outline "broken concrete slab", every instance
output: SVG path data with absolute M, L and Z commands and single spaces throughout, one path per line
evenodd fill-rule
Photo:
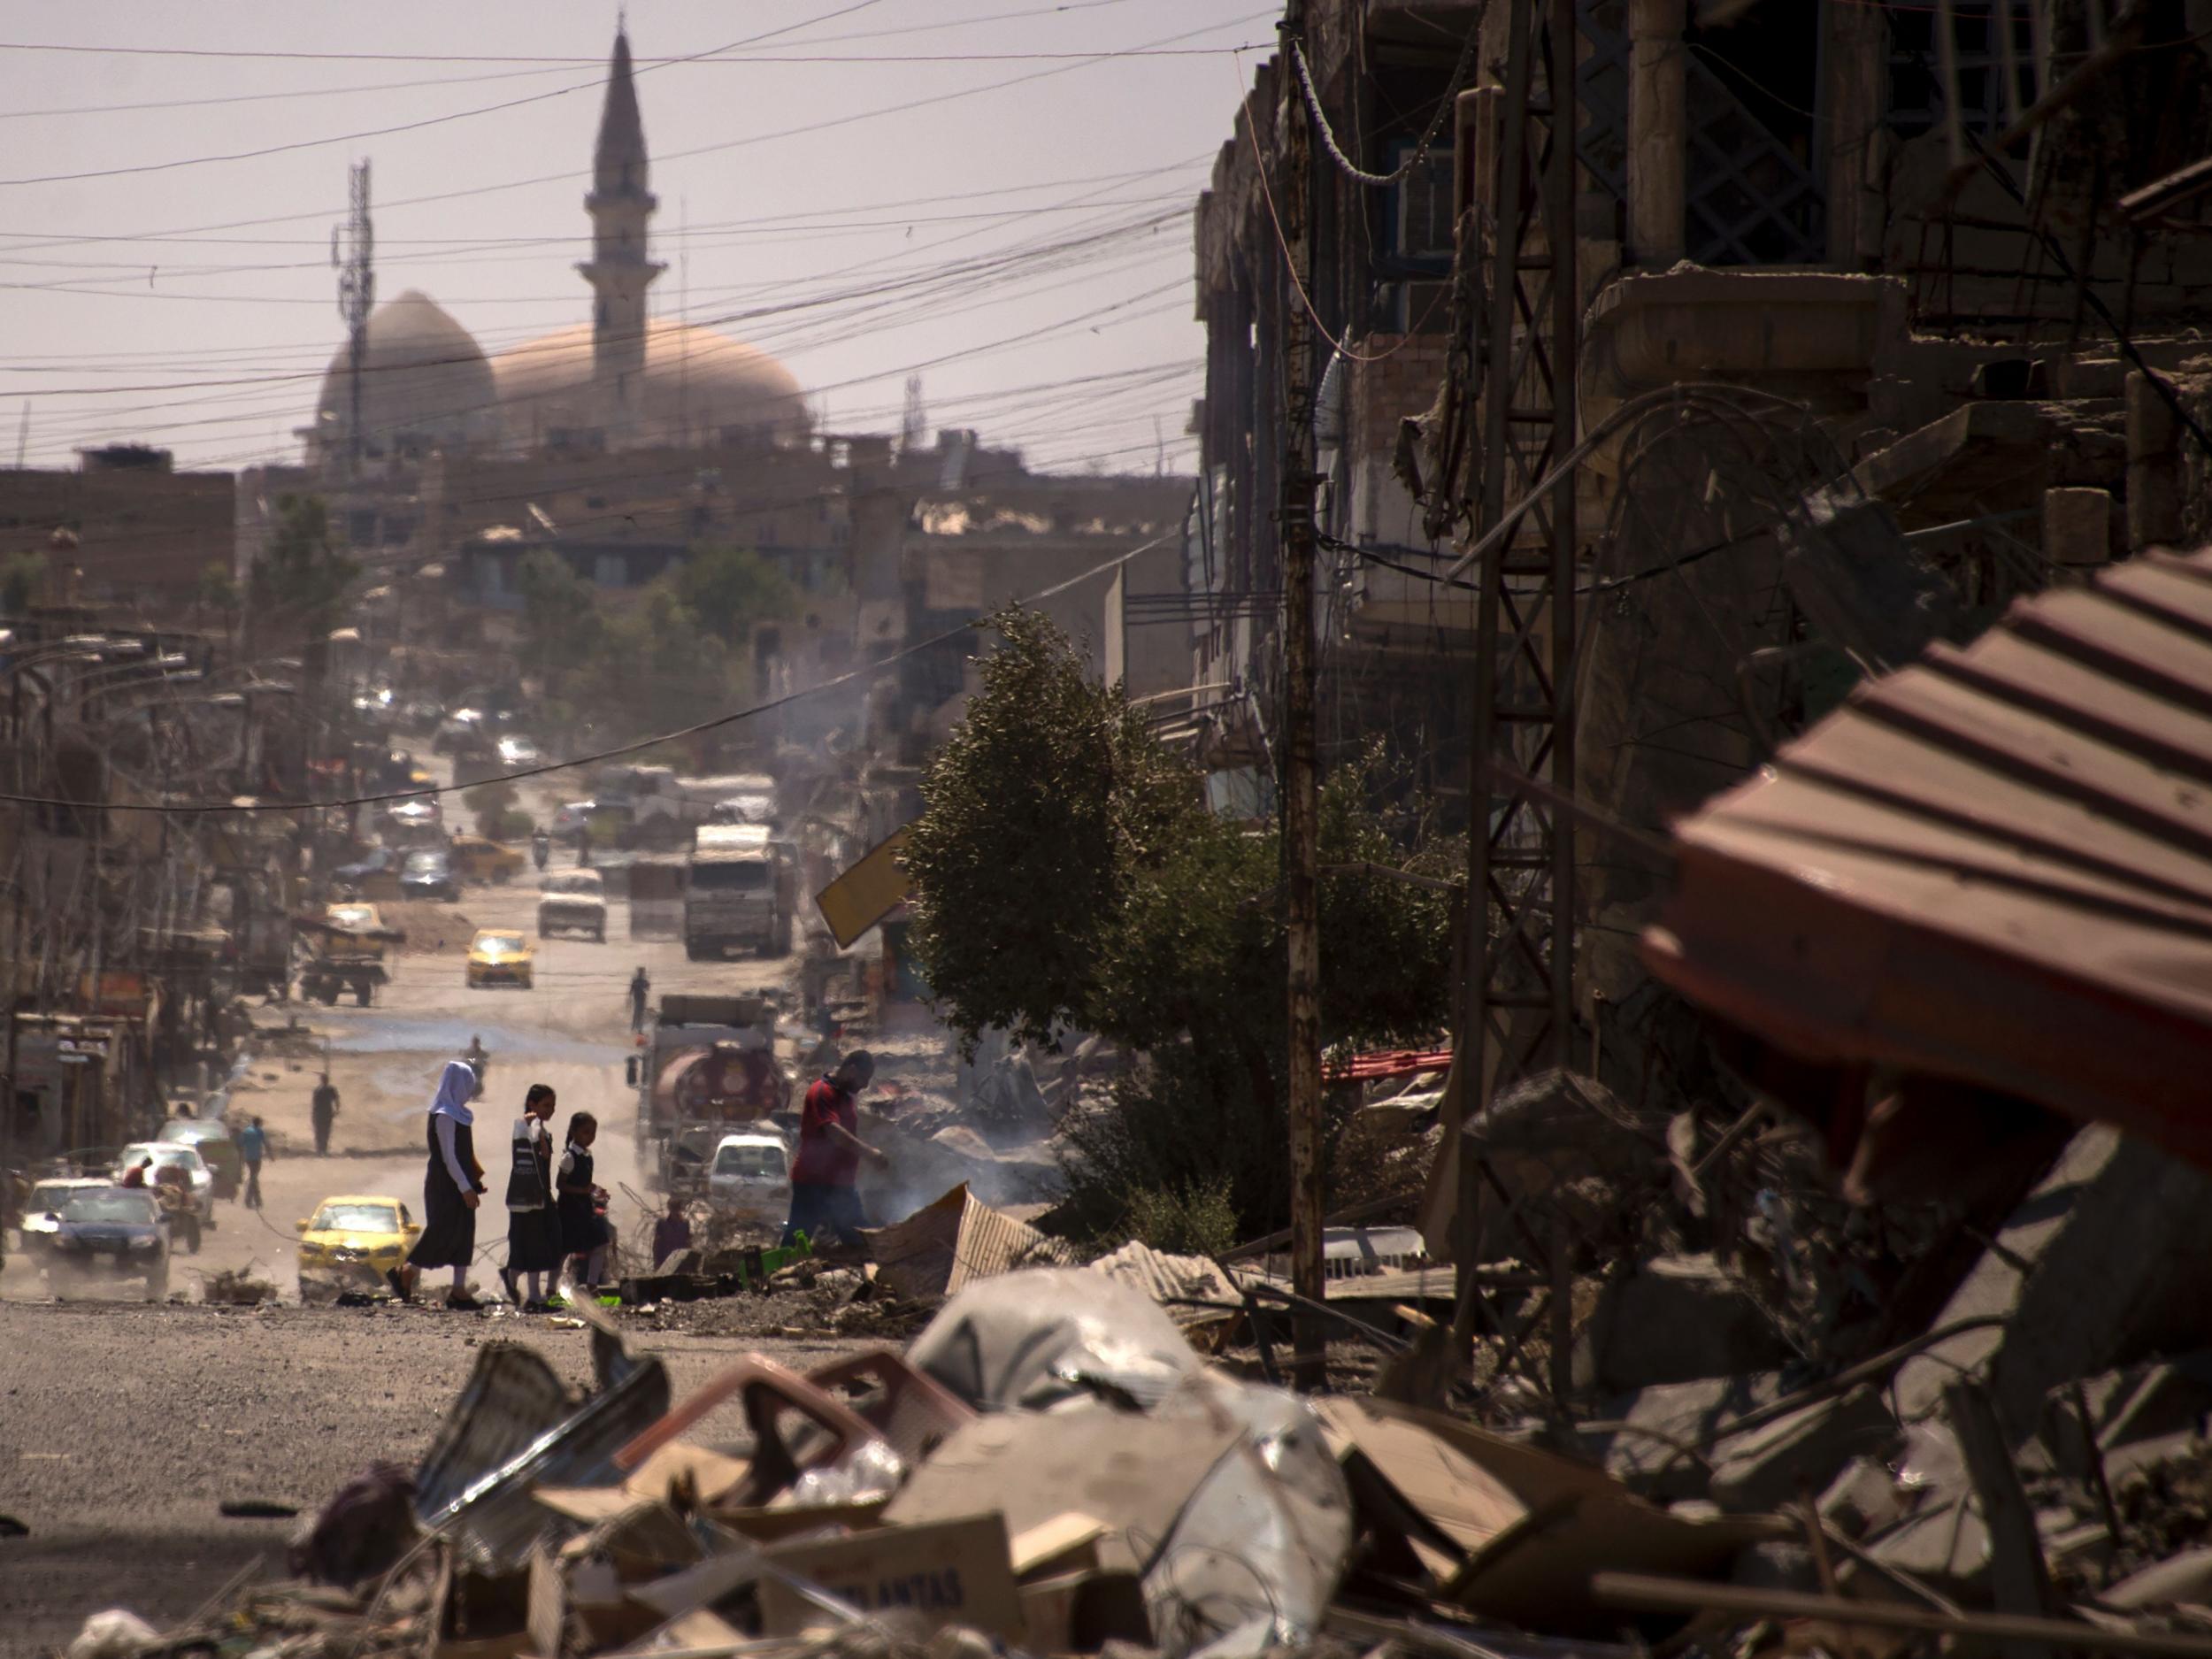
M 1707 1459 L 1685 1449 L 1712 1444 L 1735 1421 L 1780 1399 L 1784 1392 L 1777 1371 L 1648 1386 L 1613 1402 L 1604 1415 L 1605 1432 L 1592 1432 L 1585 1443 L 1612 1476 L 1643 1495 L 1663 1502 L 1704 1495 L 1708 1480 Z
M 1761 1371 L 1781 1366 L 1796 1356 L 1765 1315 L 1710 1254 L 1655 1257 L 1635 1272 L 1609 1285 L 1594 1317 L 1592 1335 L 1597 1383 L 1609 1392 L 1627 1392 L 1646 1386 Z
M 1710 1496 L 1725 1509 L 1746 1513 L 1775 1509 L 1796 1498 L 1801 1479 L 1820 1485 L 1855 1456 L 1876 1455 L 1895 1437 L 1897 1426 L 1879 1391 L 1869 1385 L 1837 1397 L 1811 1403 L 1719 1443 L 1713 1451 Z
M 2212 1335 L 2212 1302 L 2203 1296 L 2199 1265 L 2212 1250 L 2212 1176 L 2101 1125 L 2077 1133 L 2045 1179 L 2021 1204 L 1934 1323 L 1939 1326 L 1975 1316 L 1999 1316 L 2005 1323 L 1954 1334 L 1905 1362 L 1893 1383 L 1899 1418 L 1909 1424 L 1939 1413 L 1944 1386 L 1964 1373 L 1984 1382 L 2013 1446 L 2034 1432 L 2049 1390 L 2073 1378 L 2130 1362 L 2161 1346 L 2194 1346 Z

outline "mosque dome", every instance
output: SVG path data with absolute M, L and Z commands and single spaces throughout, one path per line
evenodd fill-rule
M 361 390 L 365 448 L 371 456 L 440 449 L 450 451 L 497 442 L 503 432 L 498 388 L 491 366 L 468 331 L 425 294 L 411 288 L 375 309 L 368 320 Z M 333 461 L 343 457 L 349 446 L 351 411 L 350 353 L 342 346 L 334 357 L 321 385 L 312 439 Z
M 772 356 L 710 328 L 658 319 L 647 324 L 642 387 L 634 390 L 634 446 L 693 446 L 730 442 L 786 442 L 804 438 L 810 424 L 802 388 L 789 371 Z M 491 361 L 508 440 L 512 445 L 531 450 L 599 426 L 603 419 L 594 377 L 593 330 L 585 325 L 551 334 L 501 353 Z

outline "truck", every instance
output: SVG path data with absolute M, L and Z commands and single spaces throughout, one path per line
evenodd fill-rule
M 776 780 L 764 774 L 734 774 L 708 777 L 680 776 L 668 765 L 634 764 L 603 767 L 593 776 L 594 798 L 603 806 L 621 808 L 628 815 L 616 842 L 621 847 L 676 848 L 688 840 L 694 826 L 710 822 L 769 822 L 776 814 Z
M 699 826 L 687 865 L 683 912 L 683 932 L 687 956 L 693 960 L 720 960 L 732 948 L 748 948 L 765 956 L 789 953 L 792 922 L 790 858 L 764 825 L 703 825 Z
M 775 1006 L 764 996 L 672 994 L 660 997 L 655 1019 L 628 1064 L 629 1079 L 637 1091 L 637 1139 L 657 1171 L 664 1189 L 694 1195 L 703 1193 L 706 1167 L 721 1136 L 788 1109 L 791 1084 L 777 1060 L 774 1046 Z

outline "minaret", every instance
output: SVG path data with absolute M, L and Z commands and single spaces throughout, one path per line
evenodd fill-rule
M 646 357 L 646 290 L 665 267 L 647 258 L 648 223 L 658 203 L 647 188 L 649 164 L 626 29 L 618 28 L 594 158 L 593 188 L 584 202 L 593 223 L 593 258 L 578 267 L 594 290 L 593 337 L 595 395 L 609 447 L 618 447 L 636 434 Z

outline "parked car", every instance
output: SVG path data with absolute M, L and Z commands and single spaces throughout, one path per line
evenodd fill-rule
M 171 1249 L 169 1222 L 154 1193 L 147 1190 L 104 1186 L 72 1194 L 60 1210 L 55 1230 L 42 1254 L 49 1276 L 65 1267 L 95 1273 L 104 1271 L 119 1278 L 143 1278 L 149 1300 L 159 1300 L 167 1294 Z
M 114 1178 L 119 1180 L 125 1172 L 145 1157 L 151 1157 L 154 1166 L 149 1177 L 156 1177 L 165 1169 L 181 1168 L 188 1179 L 192 1206 L 203 1226 L 214 1226 L 214 1174 L 197 1147 L 164 1141 L 134 1143 L 124 1148 L 114 1166 Z
M 334 1294 L 349 1286 L 366 1287 L 382 1284 L 385 1273 L 399 1266 L 420 1230 L 403 1202 L 386 1195 L 341 1194 L 325 1198 L 311 1217 L 298 1220 L 297 1270 L 303 1299 L 317 1294 Z
M 437 797 L 419 797 L 400 801 L 391 805 L 385 813 L 387 823 L 393 829 L 403 833 L 434 829 L 442 820 L 442 810 Z
M 463 834 L 452 838 L 448 850 L 453 865 L 463 880 L 505 883 L 526 866 L 526 860 L 523 853 L 481 836 Z
M 498 738 L 496 747 L 498 757 L 504 767 L 511 769 L 542 764 L 546 757 L 542 749 L 532 739 L 518 734 L 507 734 Z
M 534 949 L 521 932 L 503 930 L 480 930 L 473 936 L 466 964 L 466 984 L 472 988 L 507 984 L 526 990 L 533 988 Z
M 195 1147 L 211 1171 L 214 1197 L 219 1200 L 236 1199 L 243 1180 L 243 1159 L 226 1125 L 216 1119 L 178 1118 L 166 1121 L 157 1133 L 157 1141 Z
M 599 872 L 582 868 L 553 872 L 546 876 L 538 910 L 537 929 L 541 938 L 549 938 L 557 933 L 578 933 L 603 943 L 606 934 L 607 909 L 603 879 Z
M 708 1196 L 712 1206 L 757 1219 L 781 1220 L 789 1214 L 791 1190 L 788 1150 L 781 1136 L 769 1133 L 753 1132 L 727 1134 L 718 1141 L 708 1174 Z
M 34 1184 L 24 1203 L 19 1233 L 19 1246 L 27 1254 L 34 1254 L 50 1245 L 59 1225 L 60 1213 L 70 1198 L 83 1191 L 110 1187 L 111 1183 L 104 1177 L 64 1177 L 40 1180 Z
M 457 899 L 459 891 L 450 856 L 442 849 L 418 849 L 407 854 L 401 871 L 400 884 L 403 898 L 451 902 Z

